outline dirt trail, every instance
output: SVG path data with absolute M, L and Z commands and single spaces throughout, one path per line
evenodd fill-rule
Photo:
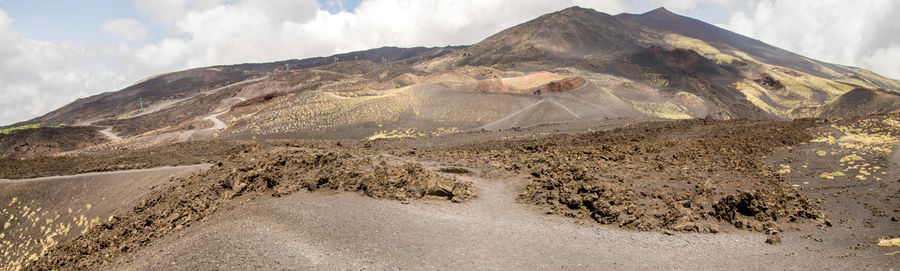
M 204 118 L 204 120 L 208 120 L 213 122 L 215 124 L 211 127 L 206 129 L 198 130 L 201 131 L 207 131 L 218 130 L 222 129 L 226 127 L 225 123 L 218 119 L 218 115 L 219 116 L 224 114 L 228 112 L 226 111 L 218 113 L 211 115 L 210 115 Z
M 202 119 L 212 121 L 214 125 L 208 128 L 191 130 L 182 132 L 181 138 L 178 142 L 184 142 L 189 140 L 194 134 L 198 132 L 202 133 L 206 133 L 223 129 L 227 127 L 227 124 L 222 121 L 218 119 L 218 117 L 229 112 L 230 105 L 236 104 L 231 102 L 225 102 L 224 110 L 220 112 L 209 115 Z M 246 101 L 248 99 L 241 97 L 234 97 L 224 101 L 232 100 L 236 100 L 240 102 Z
M 128 116 L 127 118 L 133 118 L 142 116 L 153 113 L 158 112 L 165 109 L 171 108 L 177 104 L 187 100 L 195 98 L 196 96 L 185 98 L 175 100 L 167 101 L 149 106 L 147 109 L 137 114 L 132 116 Z M 203 92 L 206 93 L 214 93 L 227 88 L 256 82 L 269 78 L 267 77 L 260 77 L 262 78 L 250 79 L 225 86 Z
M 117 135 L 113 132 L 112 131 L 113 127 L 108 127 L 105 129 L 100 131 L 103 135 L 107 137 L 111 140 L 114 141 L 118 141 L 122 139 L 122 138 Z
M 831 251 L 815 252 L 805 249 L 819 244 L 790 232 L 786 238 L 791 240 L 781 247 L 763 244 L 764 235 L 743 233 L 710 235 L 688 234 L 666 235 L 654 232 L 632 232 L 602 227 L 578 225 L 566 219 L 540 214 L 528 205 L 515 203 L 514 195 L 520 184 L 468 177 L 477 184 L 481 195 L 477 200 L 462 204 L 454 204 L 442 201 L 415 201 L 408 204 L 367 198 L 348 193 L 340 194 L 299 192 L 282 198 L 269 198 L 247 204 L 212 217 L 209 221 L 193 226 L 181 236 L 171 236 L 114 262 L 109 270 L 188 270 L 218 268 L 231 269 L 392 269 L 621 269 L 728 269 L 738 266 L 749 269 L 805 269 L 816 268 L 842 269 L 887 267 L 887 262 L 873 262 L 863 257 L 841 258 Z
M 126 118 L 134 118 L 161 111 L 162 110 L 170 108 L 179 103 L 193 98 L 194 97 L 185 98 L 167 101 L 149 106 L 148 108 L 135 115 Z
M 900 144 L 897 144 L 893 149 L 891 161 L 895 167 L 896 168 L 900 169 Z
M 511 127 L 515 126 L 518 121 L 519 120 L 511 119 L 527 112 L 531 109 L 545 102 L 545 100 L 540 100 L 517 111 L 510 114 L 505 117 L 487 124 L 481 127 L 482 129 L 491 130 L 503 129 L 505 127 Z
M 558 102 L 551 100 L 550 101 L 550 102 L 559 107 L 573 116 L 578 119 L 581 119 L 582 117 L 564 105 Z
M 178 166 L 166 166 L 153 168 L 125 170 L 102 172 L 96 172 L 72 175 L 66 175 L 42 177 L 26 179 L 16 179 L 12 180 L 8 179 L 0 179 L 0 184 L 24 183 L 40 181 L 65 180 L 75 178 L 82 178 L 102 176 L 126 174 L 146 173 L 150 172 L 161 171 L 184 170 L 189 170 L 205 169 L 210 167 L 210 164 L 196 164 L 198 165 Z

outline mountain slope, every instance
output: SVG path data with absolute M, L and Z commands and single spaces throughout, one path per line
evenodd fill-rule
M 890 111 L 890 103 L 875 102 L 845 110 L 853 104 L 839 100 L 854 89 L 884 89 L 886 93 L 900 92 L 900 82 L 860 69 L 817 61 L 661 8 L 646 13 L 610 15 L 590 9 L 574 7 L 541 16 L 500 32 L 468 47 L 418 48 L 382 48 L 333 56 L 268 63 L 207 67 L 151 77 L 122 90 L 78 100 L 44 116 L 24 123 L 46 123 L 51 116 L 58 123 L 106 126 L 126 140 L 114 144 L 139 144 L 222 138 L 378 138 L 434 136 L 453 132 L 503 129 L 573 123 L 587 125 L 615 120 L 631 121 L 712 117 L 719 119 L 788 119 Z M 137 99 L 142 97 L 146 107 L 140 110 Z
M 544 70 L 563 67 L 574 67 L 584 71 L 611 74 L 646 84 L 670 96 L 681 91 L 696 95 L 719 109 L 713 115 L 720 118 L 796 118 L 814 116 L 814 109 L 857 87 L 882 88 L 895 92 L 900 91 L 900 82 L 860 69 L 820 62 L 717 27 L 698 20 L 678 15 L 661 8 L 642 14 L 621 14 L 613 16 L 587 9 L 574 7 L 546 15 L 498 33 L 470 47 L 419 66 L 430 70 L 469 66 L 488 66 L 502 70 Z M 555 32 L 547 29 L 561 29 Z
M 615 17 L 590 9 L 570 8 L 557 12 L 548 14 L 500 32 L 474 45 L 443 57 L 455 60 L 449 65 L 456 66 L 472 65 L 477 66 L 489 66 L 499 64 L 511 66 L 519 62 L 536 60 L 550 62 L 564 62 L 568 59 L 601 58 L 609 55 L 637 49 L 632 37 L 635 33 Z M 447 66 L 434 65 L 431 69 L 447 69 Z
M 840 96 L 839 98 L 828 104 L 822 107 L 820 117 L 837 118 L 850 116 L 863 115 L 871 113 L 887 113 L 900 111 L 900 94 L 893 92 L 889 92 L 883 89 L 873 89 L 857 88 Z
M 214 110 L 219 100 L 231 97 L 227 95 L 209 96 L 220 92 L 230 85 L 254 79 L 262 79 L 274 71 L 284 71 L 288 67 L 292 69 L 303 69 L 327 65 L 339 60 L 345 61 L 350 59 L 380 62 L 382 57 L 390 61 L 413 61 L 430 59 L 456 50 L 462 47 L 449 46 L 440 48 L 427 48 L 423 47 L 407 48 L 388 47 L 323 57 L 253 64 L 243 64 L 198 68 L 152 76 L 118 91 L 107 92 L 76 100 L 58 109 L 34 119 L 10 125 L 12 127 L 36 123 L 48 126 L 51 117 L 56 124 L 85 125 L 106 121 L 115 120 L 119 123 L 125 120 L 161 111 L 170 116 L 167 120 L 178 123 Z M 159 125 L 142 121 L 145 130 L 157 129 L 168 125 Z M 191 110 L 174 110 L 174 104 Z

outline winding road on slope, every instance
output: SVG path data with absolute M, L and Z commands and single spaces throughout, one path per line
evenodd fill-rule
M 208 128 L 202 129 L 197 129 L 183 132 L 183 134 L 179 142 L 183 142 L 189 140 L 191 136 L 198 132 L 208 132 L 220 130 L 225 128 L 228 125 L 222 121 L 218 119 L 218 117 L 228 112 L 229 112 L 230 106 L 226 106 L 221 112 L 211 114 L 203 118 L 203 120 L 208 120 L 213 122 L 213 126 Z M 232 97 L 223 101 L 233 100 L 240 102 L 246 101 L 248 99 L 241 97 Z M 231 104 L 226 102 L 225 105 Z
M 115 141 L 121 140 L 122 138 L 114 133 L 115 132 L 112 132 L 113 127 L 107 127 L 107 128 L 100 131 L 100 133 L 109 138 L 110 140 Z
M 196 96 L 185 98 L 175 100 L 167 101 L 149 106 L 148 109 L 128 118 L 133 118 L 157 112 L 166 109 L 170 108 L 181 102 L 195 98 Z M 203 92 L 206 93 L 210 93 L 217 92 L 224 89 L 231 87 L 257 82 L 268 78 L 268 76 L 258 78 L 254 79 L 250 79 L 225 86 Z

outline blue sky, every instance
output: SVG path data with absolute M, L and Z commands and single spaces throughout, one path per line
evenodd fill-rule
M 127 17 L 140 17 L 131 1 L 87 0 L 65 1 L 41 0 L 3 0 L 0 4 L 0 8 L 6 11 L 13 20 L 13 28 L 25 37 L 38 40 L 53 41 L 62 41 L 67 40 L 85 43 L 114 42 L 119 39 L 115 36 L 102 32 L 98 27 L 104 22 L 112 18 Z
M 346 11 L 353 12 L 357 6 L 361 3 L 361 0 L 317 0 L 319 4 L 321 9 L 325 10 L 333 14 L 343 10 Z
M 816 59 L 866 68 L 893 78 L 900 76 L 900 21 L 894 17 L 900 13 L 900 0 L 847 1 L 843 0 L 793 1 L 783 0 L 415 0 L 0 0 L 0 98 L 0 126 L 38 116 L 79 98 L 122 88 L 150 75 L 202 66 L 297 59 L 388 46 L 436 46 L 473 44 L 492 34 L 547 13 L 577 5 L 612 14 L 624 12 L 642 13 L 660 6 Z
M 116 42 L 120 39 L 113 34 L 102 31 L 99 26 L 110 19 L 126 17 L 134 18 L 145 24 L 148 30 L 148 37 L 143 43 L 161 40 L 164 36 L 164 31 L 149 18 L 140 14 L 132 1 L 111 0 L 0 0 L 0 8 L 6 11 L 13 20 L 12 27 L 25 37 L 32 39 L 57 42 L 62 41 L 73 41 L 87 44 Z M 333 14 L 343 10 L 351 12 L 360 4 L 362 0 L 317 0 L 320 8 Z

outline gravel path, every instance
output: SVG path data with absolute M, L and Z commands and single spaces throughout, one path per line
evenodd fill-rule
M 103 135 L 109 138 L 110 140 L 115 141 L 121 140 L 122 138 L 117 135 L 113 132 L 112 131 L 113 127 L 108 127 L 105 129 L 100 131 Z
M 787 233 L 784 245 L 776 246 L 764 244 L 765 235 L 756 233 L 702 234 L 677 234 L 671 236 L 655 232 L 634 232 L 593 225 L 578 225 L 567 219 L 540 214 L 528 205 L 515 203 L 516 185 L 489 180 L 476 180 L 482 196 L 473 202 L 454 204 L 442 201 L 415 201 L 409 204 L 368 198 L 350 193 L 315 193 L 299 192 L 282 198 L 268 198 L 243 204 L 230 211 L 214 215 L 209 221 L 193 226 L 182 234 L 170 236 L 114 262 L 109 270 L 204 270 L 208 269 L 231 270 L 263 269 L 276 270 L 319 269 L 480 269 L 683 269 L 746 270 L 775 269 L 867 269 L 887 267 L 892 263 L 857 257 L 843 258 L 835 251 L 808 249 L 820 245 L 811 240 L 799 237 L 800 233 Z

